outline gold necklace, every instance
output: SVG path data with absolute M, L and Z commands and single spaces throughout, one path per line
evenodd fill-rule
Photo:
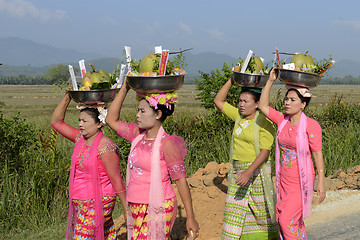
M 81 147 L 79 152 L 76 158 L 76 161 L 79 162 L 81 168 L 83 168 L 82 162 L 88 157 L 87 150 L 88 152 L 89 146 L 87 149 L 86 147 L 83 153 L 82 153 L 84 146 L 86 142 L 84 140 L 84 142 Z

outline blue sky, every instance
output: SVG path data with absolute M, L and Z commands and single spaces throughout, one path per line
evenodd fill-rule
M 111 57 L 120 57 L 125 45 L 131 46 L 133 57 L 141 58 L 157 45 L 161 45 L 166 49 L 173 51 L 180 49 L 193 48 L 192 53 L 211 52 L 224 53 L 234 57 L 246 57 L 248 50 L 252 49 L 255 54 L 271 62 L 272 58 L 271 54 L 277 46 L 281 52 L 307 52 L 317 59 L 328 58 L 330 54 L 337 60 L 349 59 L 360 62 L 360 0 L 324 1 L 309 0 L 295 1 L 229 1 L 194 0 L 174 1 L 137 1 L 105 0 L 101 1 L 87 0 L 63 0 L 59 1 L 43 0 L 0 0 L 0 18 L 1 26 L 0 37 L 17 37 L 27 39 L 61 48 L 75 49 L 80 51 L 95 52 Z

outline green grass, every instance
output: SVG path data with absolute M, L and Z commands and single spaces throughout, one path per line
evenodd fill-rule
M 46 225 L 42 227 L 39 227 L 35 229 L 30 229 L 22 230 L 9 234 L 3 235 L 3 238 L 0 237 L 0 239 L 29 240 L 52 240 L 63 239 L 65 238 L 66 230 L 66 223 L 64 222 L 60 223 L 51 225 Z

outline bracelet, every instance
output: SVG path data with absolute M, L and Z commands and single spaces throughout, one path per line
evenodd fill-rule
M 319 173 L 320 172 L 325 172 L 323 171 L 325 170 L 321 169 L 316 171 Z
M 123 190 L 119 191 L 121 192 L 116 192 L 114 193 L 119 194 L 126 191 L 126 189 Z

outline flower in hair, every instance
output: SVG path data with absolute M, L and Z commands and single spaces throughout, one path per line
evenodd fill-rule
M 178 102 L 178 97 L 177 93 L 173 92 L 168 92 L 170 93 L 137 93 L 136 97 L 138 101 L 141 101 L 143 99 L 147 100 L 150 105 L 156 109 L 158 108 L 157 106 L 158 104 L 167 106 L 166 107 L 166 108 L 171 109 L 171 104 L 174 104 Z
M 107 111 L 108 113 L 107 109 L 103 108 L 104 109 L 99 110 L 101 109 L 98 109 L 99 113 L 100 113 L 98 117 L 101 122 L 105 124 L 105 122 L 106 124 L 105 119 L 107 115 Z

